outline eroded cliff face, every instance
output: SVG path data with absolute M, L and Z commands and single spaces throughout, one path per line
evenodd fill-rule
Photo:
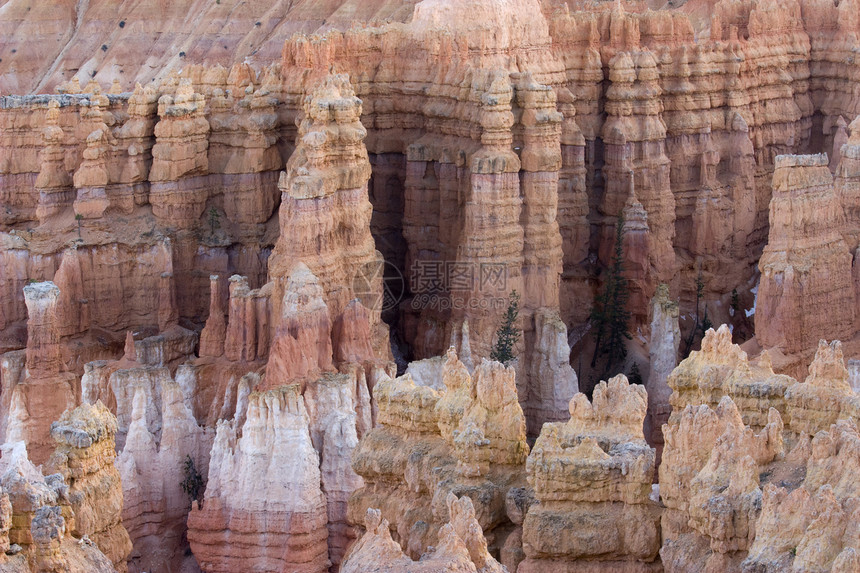
M 857 421 L 857 396 L 850 388 L 840 342 L 820 343 L 805 382 L 773 373 L 767 353 L 754 365 L 740 348 L 731 344 L 728 329 L 708 332 L 703 349 L 681 363 L 668 380 L 673 393 L 673 413 L 663 431 L 666 441 L 660 473 L 660 496 L 666 508 L 662 518 L 663 544 L 661 556 L 665 570 L 684 571 L 700 562 L 710 571 L 750 571 L 803 570 L 811 563 L 822 570 L 837 571 L 853 568 L 855 548 L 842 538 L 841 507 L 852 495 L 844 487 L 839 468 L 850 466 L 854 455 L 839 444 L 849 443 Z M 810 501 L 800 509 L 800 500 L 811 499 L 813 490 L 820 503 L 839 509 L 822 509 Z M 841 533 L 830 533 L 830 524 Z
M 57 444 L 55 452 L 41 471 L 29 460 L 25 443 L 7 441 L 0 452 L 0 546 L 5 551 L 0 557 L 0 564 L 6 572 L 52 572 L 56 571 L 109 573 L 128 570 L 126 562 L 132 544 L 121 520 L 123 497 L 119 474 L 113 463 L 116 419 L 102 403 L 93 406 L 84 406 L 64 412 L 60 420 L 52 425 L 51 432 Z
M 570 401 L 570 421 L 545 425 L 526 464 L 530 485 L 538 502 L 528 509 L 522 525 L 522 540 L 525 559 L 516 571 L 535 572 L 558 570 L 574 563 L 586 570 L 656 571 L 660 567 L 655 561 L 660 544 L 658 504 L 649 498 L 654 474 L 655 451 L 646 444 L 642 431 L 647 402 L 646 390 L 640 385 L 632 385 L 621 375 L 595 386 L 592 403 L 584 394 L 578 394 Z
M 763 348 L 779 347 L 786 353 L 795 353 L 811 348 L 822 338 L 848 339 L 855 331 L 855 289 L 851 273 L 852 256 L 840 230 L 846 225 L 842 205 L 834 190 L 826 155 L 812 156 L 781 156 L 777 158 L 773 185 L 774 195 L 770 205 L 770 227 L 768 243 L 759 262 L 761 277 L 756 310 L 756 338 Z M 843 308 L 842 312 L 832 316 L 826 309 Z
M 696 5 L 646 12 L 640 5 L 577 6 L 548 0 L 176 3 L 163 11 L 148 3 L 60 2 L 53 11 L 10 0 L 0 5 L 0 466 L 16 468 L 0 494 L 0 547 L 10 570 L 234 571 L 362 571 L 372 563 L 388 570 L 683 571 L 855 570 L 856 492 L 850 486 L 858 404 L 842 352 L 851 355 L 857 328 L 857 69 L 850 63 L 860 24 L 855 0 L 714 3 L 707 20 L 695 16 Z M 571 342 L 581 354 L 591 304 L 611 260 L 618 214 L 624 215 L 624 276 L 629 280 L 632 346 L 651 365 L 645 389 L 620 376 L 597 384 L 589 400 L 571 366 Z M 726 326 L 703 334 L 702 346 L 675 368 L 693 308 L 732 325 L 738 338 L 750 329 L 740 315 L 757 281 L 756 342 L 735 346 Z M 517 326 L 523 333 L 507 366 L 486 360 L 515 289 L 521 300 Z M 16 488 L 39 491 L 39 502 L 17 497 Z M 40 476 L 27 458 L 64 478 Z

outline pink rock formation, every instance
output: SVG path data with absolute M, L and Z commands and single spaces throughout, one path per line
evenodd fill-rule
M 336 565 L 371 507 L 382 509 L 404 550 L 414 559 L 441 539 L 470 546 L 446 502 L 449 493 L 470 496 L 488 547 L 510 566 L 579 569 L 604 566 L 655 568 L 652 526 L 605 555 L 573 560 L 525 552 L 557 539 L 526 527 L 554 501 L 532 505 L 524 466 L 525 436 L 564 419 L 577 385 L 568 350 L 583 334 L 600 271 L 613 250 L 615 214 L 626 215 L 624 249 L 636 338 L 637 356 L 652 352 L 652 387 L 667 377 L 673 393 L 651 392 L 651 440 L 672 404 L 669 428 L 678 425 L 687 405 L 715 408 L 729 395 L 752 432 L 775 427 L 768 408 L 779 411 L 796 458 L 803 458 L 811 437 L 860 411 L 847 386 L 836 347 L 823 349 L 804 384 L 773 371 L 797 374 L 820 339 L 845 338 L 847 355 L 854 345 L 860 270 L 848 261 L 857 248 L 856 119 L 860 109 L 854 50 L 859 29 L 856 0 L 704 1 L 650 11 L 642 4 L 575 5 L 549 0 L 452 0 L 282 3 L 265 0 L 162 6 L 63 1 L 48 8 L 10 0 L 0 11 L 0 92 L 37 93 L 63 84 L 58 94 L 0 97 L 0 437 L 26 440 L 37 463 L 51 452 L 48 427 L 66 407 L 101 399 L 118 417 L 128 525 L 136 542 L 131 568 L 177 570 L 194 565 L 181 555 L 186 499 L 177 487 L 186 453 L 206 475 L 211 434 L 222 419 L 217 491 L 197 509 L 199 544 L 209 570 L 243 569 L 250 554 L 261 569 L 290 569 L 279 546 L 313 569 Z M 756 503 L 755 469 L 779 475 L 781 460 L 751 464 L 729 447 L 757 448 L 736 426 L 683 485 L 695 507 L 667 517 L 666 567 L 740 568 Z M 726 322 L 732 289 L 746 302 L 768 234 L 757 313 L 761 346 L 783 346 L 752 360 L 732 344 L 728 328 L 707 334 L 701 348 L 669 376 L 674 330 L 667 320 L 648 337 L 648 305 L 660 281 L 685 317 L 698 302 L 693 285 L 701 272 L 709 317 Z M 273 412 L 284 383 L 297 385 L 309 415 L 283 414 L 307 462 L 290 477 L 264 459 L 283 442 L 276 427 L 263 432 L 255 390 L 270 392 Z M 522 294 L 516 371 L 483 365 L 512 289 Z M 41 511 L 31 555 L 46 569 L 62 566 L 62 530 L 76 527 L 66 509 Z M 644 477 L 621 473 L 643 489 L 623 500 L 570 501 L 563 519 L 605 512 L 626 527 L 642 522 Z M 614 456 L 584 438 L 551 454 L 561 460 L 578 447 L 592 466 Z M 403 352 L 420 359 L 395 381 L 385 315 Z M 797 566 L 816 561 L 850 569 L 853 557 L 810 548 Z M 828 165 L 788 165 L 778 155 L 833 151 Z M 411 280 L 403 299 L 382 285 L 398 273 Z M 293 478 L 313 499 L 306 507 L 284 493 Z M 43 298 L 28 283 L 50 280 L 60 291 Z M 850 545 L 812 532 L 840 554 Z M 247 482 L 230 484 L 229 458 Z M 8 513 L 0 495 L 0 546 Z M 625 482 L 592 480 L 591 491 Z M 734 319 L 735 333 L 744 337 L 749 325 Z M 591 547 L 593 539 L 577 538 L 570 547 Z M 820 511 L 837 516 L 828 495 Z M 471 558 L 458 562 L 467 569 L 484 567 Z M 459 355 L 436 358 L 451 344 Z M 822 169 L 835 168 L 834 189 Z M 283 542 L 294 533 L 312 541 Z
M 680 339 L 680 331 L 678 321 L 678 304 L 670 299 L 669 290 L 666 284 L 659 284 L 651 304 L 650 369 L 646 385 L 648 400 L 648 410 L 644 426 L 645 438 L 660 451 L 663 443 L 662 426 L 668 422 L 671 411 L 671 395 L 672 391 L 667 382 L 676 366 Z
M 860 194 L 860 115 L 849 125 L 850 136 L 840 150 L 840 160 L 837 166 L 834 178 L 835 191 L 844 209 L 846 223 L 844 232 L 846 241 L 851 252 L 855 252 L 857 247 L 860 243 L 860 231 L 858 231 L 858 222 L 860 222 L 860 211 L 856 208 L 858 194 Z
M 185 224 L 196 221 L 202 214 L 207 196 L 204 176 L 208 170 L 207 158 L 209 123 L 204 116 L 205 97 L 194 92 L 190 81 L 183 81 L 174 95 L 162 95 L 158 103 L 158 114 L 161 119 L 155 127 L 156 142 L 152 149 L 153 162 L 149 175 L 151 186 L 149 199 L 153 207 L 153 214 L 166 223 Z M 181 192 L 174 183 L 182 181 Z
M 102 217 L 110 204 L 106 192 L 106 188 L 109 182 L 105 156 L 107 151 L 108 141 L 108 135 L 105 124 L 103 127 L 94 131 L 88 136 L 86 141 L 87 147 L 83 153 L 83 160 L 74 177 L 74 185 L 77 190 L 77 197 L 74 203 L 75 215 L 87 219 L 97 219 Z
M 76 393 L 76 380 L 73 374 L 65 372 L 61 354 L 57 306 L 60 291 L 52 282 L 29 284 L 24 290 L 28 311 L 28 340 L 25 376 L 18 381 L 10 380 L 12 391 L 12 404 L 7 429 L 7 440 L 14 435 L 14 439 L 27 441 L 33 459 L 41 464 L 53 450 L 53 441 L 50 437 L 50 424 L 66 410 L 74 406 Z
M 36 214 L 40 223 L 45 223 L 53 216 L 59 213 L 73 201 L 72 180 L 64 164 L 64 152 L 62 147 L 64 136 L 63 130 L 59 125 L 60 107 L 56 100 L 50 100 L 42 136 L 44 147 L 40 154 L 41 167 L 34 186 L 39 191 L 39 202 L 36 210 Z
M 303 263 L 298 263 L 287 280 L 284 298 L 280 305 L 281 316 L 276 329 L 269 362 L 267 366 L 267 384 L 273 387 L 318 376 L 323 372 L 332 370 L 332 350 L 331 321 L 329 308 L 323 298 L 324 292 L 319 280 Z
M 781 156 L 777 158 L 773 183 L 774 193 L 770 208 L 770 227 L 768 243 L 759 263 L 762 276 L 757 299 L 756 318 L 756 338 L 763 348 L 780 347 L 785 353 L 795 353 L 812 348 L 822 338 L 840 339 L 850 337 L 854 331 L 854 286 L 851 274 L 851 255 L 840 231 L 845 223 L 842 206 L 834 190 L 825 155 L 812 156 Z M 828 313 L 828 309 L 842 309 L 837 314 Z
M 348 546 L 357 536 L 355 529 L 347 521 L 347 503 L 350 495 L 363 485 L 363 481 L 351 468 L 352 453 L 358 444 L 357 423 L 357 410 L 361 410 L 356 393 L 356 380 L 345 374 L 325 376 L 309 384 L 304 395 L 310 421 L 309 428 L 313 445 L 320 456 L 321 488 L 327 503 L 329 558 L 335 566 L 339 565 Z
M 647 274 L 652 278 L 643 284 L 646 301 L 652 295 L 656 280 L 667 281 L 674 275 L 674 203 L 669 180 L 669 161 L 665 154 L 666 128 L 660 116 L 661 110 L 658 64 L 650 52 L 631 54 L 620 52 L 610 61 L 610 88 L 606 91 L 608 119 L 601 130 L 606 147 L 606 164 L 603 171 L 606 182 L 606 188 L 600 211 L 611 218 L 622 212 L 631 188 L 635 188 L 637 196 L 648 215 L 648 228 L 651 236 L 648 260 L 651 268 Z
M 200 335 L 200 357 L 207 356 L 217 358 L 224 354 L 224 346 L 226 337 L 227 323 L 223 306 L 223 296 L 221 292 L 221 283 L 218 275 L 210 275 L 210 309 L 206 324 Z
M 212 435 L 197 424 L 190 409 L 184 402 L 182 391 L 177 383 L 168 378 L 161 382 L 159 400 L 161 404 L 160 419 L 160 431 L 154 432 L 147 420 L 147 397 L 144 388 L 137 387 L 132 396 L 133 408 L 125 444 L 116 462 L 122 481 L 124 501 L 123 522 L 135 544 L 129 559 L 130 571 L 181 570 L 185 556 L 186 542 L 184 538 L 190 503 L 189 497 L 182 489 L 186 461 L 190 458 L 197 471 L 205 475 Z
M 219 422 L 210 460 L 206 493 L 202 504 L 194 504 L 188 522 L 188 537 L 195 556 L 202 569 L 207 572 L 232 571 L 237 567 L 274 571 L 324 572 L 328 567 L 326 499 L 321 490 L 320 461 L 310 437 L 308 414 L 297 386 L 288 386 L 250 396 L 244 424 L 235 426 L 226 420 Z
M 367 132 L 359 120 L 362 112 L 361 101 L 356 97 L 347 77 L 341 74 L 329 77 L 304 99 L 305 118 L 301 123 L 295 151 L 282 175 L 279 187 L 283 192 L 280 213 L 281 238 L 270 260 L 270 275 L 276 280 L 275 299 L 278 303 L 286 290 L 285 283 L 295 262 L 303 262 L 320 281 L 332 316 L 336 318 L 356 294 L 354 284 L 363 266 L 377 259 L 369 224 L 372 208 L 367 196 L 367 184 L 371 171 L 363 141 Z M 368 293 L 379 292 L 379 285 L 370 283 Z M 283 310 L 276 304 L 274 308 L 276 315 Z

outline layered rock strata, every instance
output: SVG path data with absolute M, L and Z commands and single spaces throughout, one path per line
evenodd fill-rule
M 833 181 L 825 155 L 813 156 L 781 156 L 776 159 L 773 184 L 774 194 L 770 206 L 770 228 L 768 242 L 759 264 L 762 275 L 757 299 L 756 318 L 756 338 L 763 348 L 780 347 L 787 355 L 812 348 L 820 338 L 848 339 L 855 331 L 855 295 L 851 269 L 852 256 L 841 232 L 845 222 L 842 205 L 833 188 Z M 830 307 L 843 309 L 836 315 L 827 314 Z
M 110 559 L 117 571 L 127 571 L 126 562 L 132 547 L 122 516 L 124 499 L 120 473 L 115 466 L 114 438 L 117 428 L 116 419 L 102 403 L 98 402 L 95 406 L 84 405 L 72 410 L 67 410 L 59 420 L 51 425 L 51 435 L 57 443 L 57 448 L 44 466 L 44 473 L 61 475 L 68 489 L 66 494 L 75 518 L 69 526 L 69 533 L 76 538 L 87 538 L 93 543 Z
M 126 571 L 125 559 L 130 548 L 128 536 L 120 521 L 122 494 L 118 474 L 112 463 L 115 420 L 103 406 L 67 411 L 53 429 L 59 446 L 49 462 L 49 467 L 60 472 L 46 476 L 30 462 L 24 442 L 7 442 L 2 447 L 0 463 L 0 544 L 4 551 L 0 556 L 0 566 L 4 571 L 26 573 L 65 571 L 70 573 Z
M 324 572 L 329 566 L 326 523 L 327 519 L 326 500 L 321 490 L 320 461 L 310 437 L 308 414 L 297 385 L 250 395 L 244 422 L 224 420 L 219 423 L 210 459 L 206 494 L 202 505 L 195 503 L 190 516 L 188 536 L 193 551 L 203 571 L 233 571 L 236 567 L 272 571 Z
M 644 387 L 629 384 L 624 375 L 595 386 L 592 403 L 582 394 L 578 394 L 570 401 L 570 421 L 545 424 L 526 465 L 530 485 L 538 502 L 529 508 L 522 526 L 522 541 L 525 558 L 516 571 L 573 570 L 577 568 L 599 570 L 655 571 L 660 569 L 656 557 L 660 547 L 659 506 L 649 498 L 654 474 L 655 451 L 646 444 L 642 430 L 647 404 L 647 396 Z
M 492 551 L 500 550 L 513 526 L 505 510 L 506 497 L 513 488 L 525 486 L 524 463 L 529 449 L 525 439 L 525 418 L 517 401 L 513 369 L 485 361 L 478 366 L 473 377 L 452 350 L 448 354 L 441 373 L 442 381 L 432 385 L 419 384 L 409 373 L 397 379 L 384 378 L 375 384 L 374 394 L 378 407 L 377 426 L 363 436 L 353 456 L 353 469 L 363 478 L 365 485 L 350 497 L 348 515 L 350 522 L 360 524 L 368 508 L 379 507 L 391 517 L 390 529 L 412 559 L 416 559 L 431 545 L 438 546 L 437 531 L 449 518 L 445 500 L 451 494 L 483 500 L 476 507 L 476 518 L 487 538 Z
M 470 495 L 490 549 L 509 565 L 520 561 L 531 492 L 524 481 L 524 432 L 537 437 L 544 423 L 562 421 L 578 383 L 569 363 L 568 327 L 582 327 L 612 246 L 615 214 L 626 215 L 625 251 L 637 339 L 648 340 L 647 303 L 658 281 L 665 281 L 682 317 L 698 304 L 694 282 L 700 271 L 710 315 L 723 320 L 733 288 L 746 299 L 758 253 L 771 233 L 759 296 L 759 339 L 805 364 L 820 339 L 853 336 L 857 272 L 848 261 L 856 246 L 853 151 L 857 117 L 856 1 L 718 2 L 708 22 L 697 22 L 695 1 L 679 10 L 646 11 L 620 3 L 578 8 L 538 0 L 327 3 L 304 6 L 224 2 L 155 14 L 148 4 L 120 9 L 95 0 L 51 9 L 8 2 L 0 16 L 0 89 L 28 93 L 71 79 L 57 95 L 0 98 L 0 434 L 26 440 L 36 463 L 50 454 L 49 424 L 79 400 L 101 399 L 117 416 L 130 531 L 138 544 L 132 566 L 178 568 L 186 499 L 176 487 L 184 453 L 207 475 L 208 441 L 220 419 L 242 441 L 253 390 L 277 393 L 294 383 L 308 413 L 283 416 L 318 456 L 313 541 L 259 566 L 275 569 L 330 560 L 335 567 L 371 507 L 381 507 L 411 558 L 420 556 L 448 520 L 447 492 Z M 723 396 L 732 396 L 743 422 L 755 432 L 776 427 L 768 408 L 778 411 L 789 443 L 799 443 L 856 414 L 838 346 L 821 346 L 806 383 L 775 374 L 768 353 L 751 362 L 724 330 L 706 335 L 701 349 L 669 376 L 673 428 L 689 404 L 719 409 Z M 708 511 L 681 507 L 666 527 L 676 545 L 664 552 L 668 569 L 701 554 L 710 568 L 734 568 L 751 539 L 743 530 L 756 496 L 749 462 L 721 453 L 690 493 Z M 261 532 L 292 536 L 278 519 L 295 510 L 286 501 L 245 520 L 240 497 L 281 499 L 273 492 L 219 486 L 199 511 L 201 536 L 235 529 L 257 544 Z M 517 374 L 481 364 L 513 289 L 522 294 Z M 395 384 L 384 371 L 389 351 L 382 310 L 423 362 Z M 264 484 L 271 467 L 243 461 L 280 443 L 274 430 L 253 447 L 215 448 L 219 456 L 237 460 L 243 483 Z M 63 512 L 45 510 L 37 528 L 46 569 L 59 566 Z M 405 301 L 382 299 L 381 254 L 421 282 L 407 286 Z M 667 375 L 673 326 L 652 324 L 653 384 Z M 238 557 L 206 538 L 197 546 L 206 568 L 235 570 Z M 781 290 L 786 284 L 812 296 L 812 314 Z M 666 417 L 664 394 L 654 391 L 652 430 Z M 830 161 L 777 159 L 783 154 L 830 152 Z M 396 21 L 346 29 L 346 21 L 378 17 Z M 360 507 L 353 512 L 345 501 L 364 479 Z M 357 447 L 366 465 L 349 470 L 350 451 Z M 461 358 L 432 359 L 453 342 Z M 229 63 L 250 59 L 231 68 L 189 65 L 201 61 Z M 402 451 L 426 453 L 432 461 L 402 460 Z M 265 542 L 250 554 L 270 556 L 277 541 Z M 832 561 L 808 551 L 798 565 Z M 726 534 L 721 507 L 739 518 Z M 721 499 L 726 471 L 740 476 Z M 376 471 L 372 453 L 397 464 Z M 731 440 L 750 445 L 734 422 Z M 205 324 L 198 359 L 193 357 L 197 333 Z M 836 169 L 833 190 L 822 169 Z M 628 552 L 606 558 L 627 564 Z M 355 446 L 369 437 L 382 447 Z M 847 211 L 842 225 L 835 195 Z
M 9 412 L 6 422 L 6 441 L 22 440 L 27 443 L 33 460 L 40 463 L 46 460 L 54 446 L 50 433 L 51 423 L 58 418 L 66 409 L 74 407 L 78 390 L 76 377 L 65 369 L 61 346 L 58 302 L 60 298 L 60 289 L 51 282 L 29 284 L 24 288 L 28 311 L 28 342 L 26 352 L 26 369 L 19 372 L 17 380 L 10 377 L 2 391 L 9 396 Z
M 662 517 L 663 546 L 660 554 L 666 571 L 683 571 L 703 565 L 707 571 L 769 571 L 802 569 L 814 561 L 821 570 L 850 570 L 854 565 L 854 545 L 841 535 L 845 530 L 841 516 L 853 506 L 851 489 L 844 490 L 840 469 L 852 465 L 852 451 L 839 445 L 851 443 L 858 406 L 843 359 L 841 344 L 821 341 L 805 382 L 773 373 L 767 352 L 753 364 L 731 340 L 729 330 L 723 327 L 717 332 L 709 331 L 701 352 L 693 352 L 671 375 L 673 413 L 663 429 L 666 443 L 660 468 L 660 497 L 667 508 Z M 834 535 L 831 523 L 840 532 Z
M 441 528 L 438 535 L 439 543 L 431 553 L 423 555 L 417 562 L 405 555 L 398 544 L 392 539 L 388 521 L 382 518 L 379 510 L 368 509 L 364 524 L 366 532 L 352 550 L 340 569 L 344 573 L 357 573 L 372 570 L 382 572 L 397 572 L 468 571 L 478 571 L 484 573 L 500 573 L 506 570 L 487 552 L 487 544 L 475 515 L 475 509 L 469 497 L 458 498 L 450 492 L 446 500 L 450 521 Z
M 745 558 L 756 536 L 756 522 L 759 517 L 762 497 L 761 480 L 769 464 L 785 454 L 782 436 L 783 422 L 775 408 L 768 411 L 768 423 L 758 435 L 744 424 L 738 409 L 730 397 L 724 396 L 715 411 L 704 405 L 698 407 L 688 406 L 678 415 L 678 422 L 664 426 L 665 445 L 660 470 L 660 497 L 667 508 L 662 516 L 663 545 L 660 551 L 664 569 L 670 571 L 685 571 L 697 566 L 705 571 L 738 571 L 740 562 Z

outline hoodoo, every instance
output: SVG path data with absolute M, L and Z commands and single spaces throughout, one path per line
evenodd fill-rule
M 0 1 L 0 572 L 271 573 L 435 572 L 506 573 L 843 573 L 860 571 L 860 435 L 860 68 L 857 64 L 860 0 L 612 0 L 328 0 Z

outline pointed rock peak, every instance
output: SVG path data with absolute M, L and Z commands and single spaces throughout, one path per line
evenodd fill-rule
M 748 124 L 744 118 L 737 112 L 735 112 L 731 122 L 731 130 L 737 132 L 749 133 L 749 128 Z
M 643 385 L 631 384 L 624 374 L 620 374 L 607 381 L 602 381 L 593 389 L 593 398 L 590 403 L 585 394 L 577 393 L 571 400 L 569 404 L 570 419 L 567 425 L 572 429 L 585 433 L 604 432 L 617 434 L 617 439 L 644 439 L 643 424 L 647 409 L 647 393 Z
M 284 292 L 282 310 L 283 317 L 302 313 L 322 310 L 329 311 L 324 299 L 324 291 L 319 279 L 303 262 L 299 262 L 294 267 L 287 280 Z
M 849 143 L 856 145 L 860 145 L 860 115 L 858 115 L 850 124 L 848 127 L 850 135 Z
M 475 372 L 475 386 L 477 399 L 489 408 L 499 409 L 505 405 L 517 402 L 516 373 L 513 367 L 507 367 L 498 362 L 483 359 L 481 364 L 477 368 Z
M 132 412 L 132 420 L 143 420 L 145 425 L 146 418 L 147 402 L 146 393 L 142 387 L 138 387 L 134 392 Z
M 179 86 L 176 92 L 176 96 L 175 100 L 178 104 L 181 98 L 191 98 L 194 94 L 194 89 L 193 84 L 191 79 L 187 78 L 182 78 L 179 83 Z
M 762 369 L 769 373 L 773 373 L 773 364 L 771 354 L 769 350 L 764 350 L 761 354 L 759 358 L 758 366 Z
M 88 83 L 84 89 L 83 93 L 95 95 L 101 95 L 102 91 L 102 87 L 96 80 L 92 79 Z
M 720 401 L 716 409 L 717 416 L 726 423 L 737 428 L 743 428 L 744 426 L 743 420 L 739 410 L 735 402 L 728 396 L 723 396 Z
M 635 179 L 633 171 L 631 169 L 628 173 L 629 181 L 629 187 L 627 200 L 623 209 L 624 221 L 624 228 L 629 231 L 640 230 L 647 230 L 648 214 L 641 202 L 638 200 L 635 188 Z
M 457 356 L 457 352 L 453 346 L 448 348 L 448 352 L 445 357 L 445 363 L 442 367 L 442 383 L 445 387 L 445 392 L 452 392 L 462 388 L 469 389 L 472 385 L 472 378 L 469 374 L 469 371 Z
M 571 456 L 575 459 L 581 461 L 591 460 L 592 461 L 596 461 L 607 460 L 611 458 L 599 445 L 595 439 L 590 437 L 586 437 L 577 445 L 572 449 Z
M 127 331 L 124 349 L 124 359 L 131 362 L 137 362 L 137 354 L 133 334 L 131 331 Z
M 828 344 L 825 340 L 820 340 L 813 362 L 809 365 L 809 374 L 804 382 L 817 386 L 831 387 L 843 390 L 850 390 L 850 385 L 848 381 L 848 371 L 845 365 L 841 342 L 836 340 Z
M 748 362 L 748 355 L 737 345 L 732 343 L 732 333 L 726 324 L 722 324 L 716 331 L 712 328 L 706 332 L 701 344 L 700 354 L 707 359 L 716 363 L 721 364 Z
M 609 62 L 610 72 L 610 79 L 614 82 L 633 82 L 636 78 L 635 74 L 631 75 L 626 74 L 626 72 L 635 70 L 635 65 L 630 53 L 625 51 L 623 51 L 616 54 Z M 625 75 L 617 77 L 619 79 L 612 79 L 612 72 L 625 72 Z
M 848 124 L 842 115 L 840 115 L 836 121 L 836 125 L 838 129 L 843 129 L 847 128 Z

